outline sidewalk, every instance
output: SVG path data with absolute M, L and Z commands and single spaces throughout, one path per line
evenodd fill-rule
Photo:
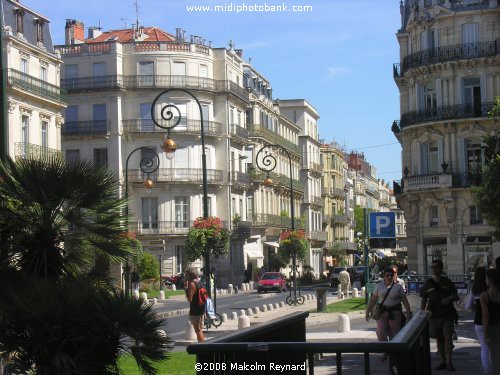
M 480 374 L 481 370 L 480 353 L 480 347 L 475 334 L 472 313 L 462 312 L 459 323 L 456 329 L 458 340 L 454 341 L 453 362 L 456 370 L 455 374 L 460 375 Z M 337 331 L 337 325 L 339 313 L 323 313 L 311 312 L 306 322 L 306 328 L 312 328 L 316 325 L 325 325 L 325 329 L 320 332 L 306 332 L 306 341 L 338 342 L 343 341 L 376 341 L 375 322 L 370 320 L 372 326 L 362 329 L 354 329 L 347 333 L 341 333 Z M 257 324 L 297 311 L 307 311 L 316 310 L 316 300 L 308 299 L 303 305 L 282 307 L 278 309 L 250 316 L 250 325 Z M 346 354 L 342 356 L 343 374 L 357 374 L 364 373 L 363 360 L 362 354 Z M 315 364 L 315 374 L 319 375 L 336 374 L 336 355 L 327 353 Z M 372 354 L 370 358 L 370 364 L 371 374 L 389 374 L 389 360 L 382 363 L 380 354 Z M 223 323 L 221 327 L 209 329 L 208 338 L 218 336 L 223 333 L 237 330 L 238 320 L 229 320 Z M 439 364 L 435 340 L 431 339 L 431 349 L 432 369 Z M 348 312 L 352 324 L 358 319 L 364 319 L 364 311 Z M 327 299 L 328 304 L 339 301 L 337 297 L 329 295 Z M 194 342 L 177 341 L 175 345 L 187 345 Z M 449 371 L 438 371 L 433 369 L 433 374 L 445 374 Z

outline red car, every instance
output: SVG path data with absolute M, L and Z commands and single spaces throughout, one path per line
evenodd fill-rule
M 265 292 L 270 290 L 274 290 L 278 292 L 286 291 L 286 279 L 281 273 L 277 272 L 265 272 L 262 276 L 258 283 L 258 287 L 257 289 L 258 293 Z

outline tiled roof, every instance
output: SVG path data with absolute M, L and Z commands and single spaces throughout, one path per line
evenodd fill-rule
M 86 43 L 103 42 L 110 40 L 115 40 L 120 43 L 127 43 L 133 41 L 134 30 L 132 29 L 112 30 L 108 31 L 99 36 L 95 38 L 90 38 L 85 40 Z M 156 27 L 144 27 L 142 30 L 142 34 L 146 36 L 140 38 L 141 41 L 174 41 L 177 39 L 172 35 L 167 33 L 160 29 Z

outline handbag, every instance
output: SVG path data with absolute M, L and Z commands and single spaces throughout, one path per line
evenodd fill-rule
M 379 320 L 381 315 L 383 314 L 384 310 L 383 304 L 391 291 L 393 286 L 394 286 L 394 281 L 384 297 L 381 303 L 379 303 L 377 302 L 373 310 L 372 309 L 372 313 L 371 317 L 375 320 Z

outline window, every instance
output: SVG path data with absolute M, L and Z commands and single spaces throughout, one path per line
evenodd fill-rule
M 74 65 L 65 65 L 64 70 L 65 68 L 65 79 L 70 79 L 77 78 L 78 76 L 78 67 L 75 63 Z
M 435 82 L 432 82 L 424 87 L 424 97 L 425 109 L 427 110 L 436 109 L 437 107 L 437 99 L 435 87 Z
M 78 162 L 80 159 L 80 150 L 78 149 L 69 149 L 65 151 L 65 156 L 67 164 L 68 163 Z
M 93 107 L 93 126 L 95 131 L 101 133 L 106 132 L 107 128 L 107 123 L 106 104 L 94 104 Z
M 172 72 L 172 83 L 175 87 L 175 85 L 180 86 L 184 86 L 185 82 L 186 70 L 186 64 L 183 62 L 175 62 L 173 63 Z
M 154 73 L 154 62 L 152 61 L 142 61 L 138 63 L 138 73 L 139 75 L 138 80 L 139 86 L 145 87 L 149 87 L 154 85 L 155 78 Z
M 464 103 L 466 107 L 466 111 L 477 116 L 481 116 L 482 112 L 481 107 L 481 92 L 480 81 L 479 77 L 471 77 L 469 78 L 464 78 L 463 80 L 464 92 L 463 97 Z
M 189 228 L 189 197 L 175 197 L 175 228 Z
M 465 44 L 477 43 L 479 40 L 479 25 L 476 23 L 468 23 L 470 24 L 466 24 L 462 25 L 462 43 Z
M 21 120 L 21 128 L 22 134 L 21 138 L 23 143 L 28 144 L 30 139 L 29 138 L 29 124 L 30 120 L 29 116 L 26 115 L 22 115 Z
M 94 166 L 97 170 L 98 169 L 109 166 L 108 165 L 108 149 L 106 148 L 94 148 L 93 153 L 93 158 Z
M 47 74 L 48 70 L 46 66 L 41 66 L 40 69 L 40 79 L 43 81 L 47 81 L 48 77 Z
M 154 132 L 155 128 L 155 126 L 151 117 L 151 107 L 152 103 L 140 103 L 140 130 L 143 132 Z
M 481 175 L 483 160 L 483 154 L 481 148 L 481 143 L 472 141 L 467 143 L 467 177 L 469 184 L 473 185 L 477 185 L 481 184 Z
M 149 230 L 153 230 L 158 228 L 158 224 L 157 207 L 158 205 L 156 197 L 141 197 L 142 207 L 142 229 Z
M 470 211 L 470 223 L 471 225 L 478 224 L 483 224 L 483 222 L 481 212 L 479 206 L 476 205 L 469 207 Z
M 438 207 L 439 206 L 430 206 L 429 209 L 429 213 L 430 225 L 431 227 L 438 226 L 439 226 Z
M 429 244 L 425 246 L 426 256 L 426 271 L 428 275 L 432 275 L 431 265 L 433 260 L 441 260 L 444 266 L 443 271 L 446 275 L 447 267 L 447 248 L 446 244 Z
M 29 68 L 28 59 L 26 57 L 22 57 L 20 63 L 21 72 L 27 74 L 29 74 Z
M 36 37 L 37 43 L 43 43 L 43 28 L 45 21 L 40 19 L 35 18 L 34 23 L 35 23 L 36 33 Z
M 438 171 L 438 147 L 437 142 L 433 142 L 429 144 L 428 143 L 427 162 L 427 169 L 428 173 L 437 173 Z
M 252 221 L 253 215 L 253 196 L 247 196 L 247 219 L 248 221 Z
M 99 87 L 105 87 L 106 85 L 106 66 L 105 62 L 98 62 L 92 64 L 92 78 L 94 87 L 98 88 Z
M 65 122 L 63 126 L 64 126 L 64 133 L 69 135 L 72 134 L 77 134 L 78 130 L 78 106 L 76 105 L 71 105 L 73 106 L 68 106 L 65 111 Z
M 24 16 L 25 12 L 23 9 L 19 8 L 15 8 L 14 11 L 16 18 L 16 29 L 17 33 L 24 33 Z
M 176 245 L 175 248 L 175 252 L 176 260 L 174 274 L 182 273 L 183 271 L 183 261 L 184 255 L 183 257 L 184 250 L 184 246 L 178 245 Z
M 41 146 L 44 147 L 48 147 L 48 122 L 46 121 L 42 121 L 41 124 Z

